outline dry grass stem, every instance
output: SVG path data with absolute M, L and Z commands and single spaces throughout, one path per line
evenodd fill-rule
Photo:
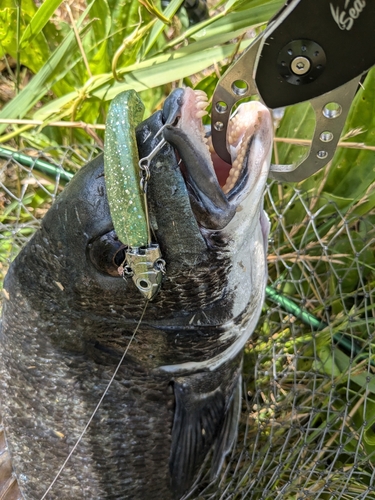
M 79 122 L 71 121 L 61 121 L 45 122 L 41 120 L 17 119 L 0 119 L 0 124 L 17 125 L 21 125 L 44 126 L 62 127 L 73 128 L 81 128 L 86 130 L 88 129 L 105 130 L 105 124 L 91 124 L 80 121 Z
M 357 142 L 349 142 L 339 141 L 337 147 L 340 147 L 352 149 L 362 149 L 366 150 L 375 151 L 375 146 L 367 145 L 363 143 Z M 293 138 L 287 138 L 275 137 L 274 140 L 276 142 L 285 143 L 294 145 L 305 146 L 309 146 L 312 144 L 312 140 L 301 139 Z
M 298 254 L 295 252 L 291 253 L 276 255 L 272 254 L 267 256 L 267 261 L 272 263 L 273 262 L 282 260 L 291 262 L 302 261 L 313 261 L 334 263 L 339 264 L 343 264 L 343 261 L 336 259 L 339 257 L 349 257 L 349 254 L 335 254 L 333 259 L 328 256 L 322 255 L 315 256 Z
M 85 65 L 88 74 L 91 79 L 93 75 L 92 75 L 89 64 L 85 53 L 83 47 L 75 21 L 71 10 L 69 4 L 65 1 L 65 6 L 71 22 L 72 28 L 73 28 L 77 43 L 81 53 L 83 61 Z

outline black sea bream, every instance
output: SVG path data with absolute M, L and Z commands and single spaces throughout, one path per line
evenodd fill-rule
M 149 154 L 162 136 L 154 137 L 166 122 L 163 132 L 168 143 L 152 161 L 148 193 L 153 238 L 159 243 L 166 266 L 166 272 L 159 292 L 146 308 L 140 327 L 130 345 L 125 359 L 87 431 L 47 497 L 51 499 L 100 499 L 165 500 L 181 498 L 192 486 L 206 457 L 211 453 L 211 476 L 216 477 L 235 439 L 241 402 L 241 378 L 242 352 L 258 321 L 265 293 L 268 222 L 263 210 L 263 193 L 269 169 L 272 144 L 272 123 L 268 110 L 258 102 L 243 104 L 231 122 L 229 136 L 233 165 L 215 172 L 205 142 L 200 118 L 207 103 L 204 93 L 178 89 L 166 100 L 165 107 L 136 128 L 140 159 Z M 102 155 L 79 171 L 47 213 L 40 228 L 11 265 L 6 279 L 1 340 L 1 377 L 2 407 L 7 443 L 20 489 L 25 499 L 40 499 L 72 448 L 98 402 L 131 338 L 145 306 L 145 300 L 130 279 L 119 276 L 118 269 L 124 259 L 124 247 L 114 232 L 107 199 Z M 4 480 L 8 463 L 2 467 Z

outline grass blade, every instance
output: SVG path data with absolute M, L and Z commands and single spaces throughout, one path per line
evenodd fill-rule
M 31 20 L 30 24 L 28 24 L 21 38 L 20 43 L 20 49 L 22 49 L 34 39 L 41 31 L 48 22 L 50 18 L 55 11 L 60 5 L 64 0 L 45 0 L 41 5 Z
M 0 114 L 0 118 L 4 119 L 17 117 L 20 118 L 24 117 L 29 110 L 46 94 L 53 84 L 53 77 L 55 72 L 58 68 L 61 60 L 76 42 L 74 33 L 72 30 L 62 43 L 51 56 L 38 73 L 22 91 L 1 110 Z M 92 2 L 83 13 L 77 23 L 78 28 L 82 23 L 94 2 Z M 0 124 L 0 134 L 3 133 L 8 125 Z

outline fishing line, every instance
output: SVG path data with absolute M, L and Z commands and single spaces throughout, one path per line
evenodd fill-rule
M 134 339 L 137 332 L 141 324 L 148 305 L 149 300 L 146 300 L 144 307 L 139 320 L 134 331 L 124 352 L 115 370 L 102 395 L 98 403 L 92 413 L 88 421 L 77 440 L 67 457 L 54 478 L 43 495 L 40 500 L 44 500 L 60 476 L 66 465 L 75 451 L 82 439 L 104 399 L 122 364 L 131 344 Z

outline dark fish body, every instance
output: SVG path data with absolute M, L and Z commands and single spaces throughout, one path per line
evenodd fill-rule
M 147 305 L 131 280 L 120 277 L 117 270 L 124 258 L 123 246 L 114 233 L 108 204 L 101 156 L 81 169 L 47 213 L 40 228 L 11 265 L 4 284 L 8 299 L 4 301 L 2 331 L 0 340 L 2 409 L 7 443 L 20 489 L 25 499 L 40 499 L 57 473 L 98 403 L 144 312 L 140 326 L 118 372 L 89 427 L 47 498 L 52 499 L 179 499 L 191 488 L 208 453 L 212 450 L 212 473 L 216 476 L 234 441 L 240 407 L 242 350 L 257 321 L 263 301 L 266 271 L 265 251 L 267 226 L 262 209 L 262 193 L 268 172 L 269 144 L 259 163 L 254 189 L 245 173 L 228 209 L 233 212 L 231 220 L 222 228 L 214 209 L 208 205 L 204 179 L 185 163 L 185 179 L 178 167 L 174 149 L 168 145 L 154 158 L 149 185 L 150 216 L 154 236 L 161 248 L 167 269 L 160 291 Z M 140 157 L 146 156 L 154 147 L 154 137 L 165 119 L 160 111 L 138 127 L 137 135 Z M 268 119 L 258 140 L 271 142 Z M 182 158 L 192 152 L 176 144 Z M 170 129 L 170 143 L 176 139 Z

